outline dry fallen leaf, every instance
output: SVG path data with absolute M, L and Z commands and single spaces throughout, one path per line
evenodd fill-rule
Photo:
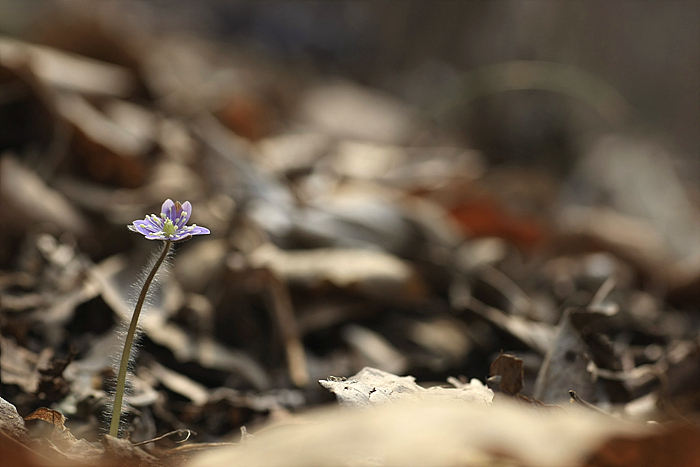
M 53 189 L 33 171 L 25 166 L 16 158 L 9 154 L 3 154 L 0 158 L 0 207 L 4 213 L 6 225 L 24 228 L 41 224 L 54 233 L 71 232 L 77 235 L 84 235 L 89 232 L 90 227 L 86 217 L 64 198 L 61 193 Z
M 666 429 L 644 436 L 632 438 L 623 436 L 615 436 L 608 440 L 593 454 L 585 465 L 587 467 L 663 467 L 672 465 L 676 467 L 700 467 L 700 432 L 697 427 L 685 424 L 669 425 Z
M 570 407 L 563 411 L 544 411 L 503 401 L 492 405 L 476 404 L 444 399 L 438 400 L 389 403 L 360 409 L 323 409 L 303 416 L 304 423 L 277 427 L 259 432 L 242 444 L 206 453 L 195 459 L 188 467 L 231 467 L 246 466 L 285 467 L 372 465 L 379 466 L 437 466 L 502 465 L 552 467 L 581 465 L 600 445 L 614 436 L 630 439 L 659 431 L 651 427 L 626 423 L 588 411 Z
M 474 378 L 469 384 L 461 384 L 457 387 L 447 388 L 437 386 L 426 389 L 415 383 L 415 378 L 411 376 L 399 376 L 374 368 L 366 367 L 350 378 L 331 377 L 327 380 L 318 381 L 321 385 L 336 395 L 341 405 L 360 407 L 390 403 L 420 400 L 460 400 L 467 403 L 490 404 L 493 398 L 493 391 Z
M 49 423 L 53 425 L 57 428 L 63 430 L 66 428 L 64 424 L 66 419 L 63 414 L 55 410 L 48 408 L 44 407 L 40 407 L 33 412 L 29 416 L 24 417 L 25 421 L 34 420 L 41 420 Z
M 128 69 L 112 64 L 69 53 L 53 48 L 35 45 L 13 39 L 2 37 L 0 41 L 0 61 L 8 66 L 17 67 L 28 65 L 36 76 L 50 86 L 66 90 L 71 90 L 91 95 L 105 95 L 125 97 L 130 95 L 136 86 L 136 78 Z
M 501 353 L 491 365 L 489 375 L 491 377 L 500 376 L 499 386 L 500 390 L 506 394 L 513 396 L 519 393 L 523 385 L 523 360 L 510 355 Z
M 422 299 L 426 293 L 425 286 L 420 277 L 410 264 L 391 254 L 377 250 L 363 249 L 320 249 L 297 251 L 283 251 L 269 244 L 256 249 L 250 257 L 251 264 L 256 267 L 268 267 L 292 284 L 301 284 L 307 287 L 321 287 L 326 284 L 331 284 L 336 287 L 353 291 L 362 295 L 387 300 L 412 301 Z
M 16 407 L 11 403 L 0 397 L 0 432 L 13 438 L 18 441 L 25 443 L 28 442 L 29 435 L 22 418 L 18 413 Z

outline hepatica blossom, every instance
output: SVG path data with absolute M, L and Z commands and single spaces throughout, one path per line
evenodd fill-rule
M 169 252 L 173 243 L 186 240 L 195 235 L 210 234 L 209 230 L 194 224 L 190 226 L 186 225 L 192 215 L 192 207 L 190 202 L 180 203 L 168 199 L 163 203 L 160 216 L 152 214 L 148 216 L 143 220 L 137 220 L 127 227 L 131 230 L 142 234 L 149 240 L 164 240 L 161 253 L 153 264 L 149 273 L 143 283 L 124 341 L 124 346 L 117 375 L 117 380 L 109 432 L 111 436 L 118 437 L 122 418 L 122 408 L 132 347 L 136 338 L 138 320 L 150 286 L 154 279 L 159 268 L 163 263 Z
M 153 214 L 149 215 L 143 220 L 137 220 L 127 227 L 131 230 L 143 234 L 147 240 L 162 240 L 174 242 L 182 241 L 186 240 L 195 235 L 201 235 L 211 233 L 208 229 L 194 224 L 190 225 L 186 225 L 192 213 L 192 207 L 189 201 L 183 203 L 177 202 L 167 199 L 162 206 L 160 216 Z

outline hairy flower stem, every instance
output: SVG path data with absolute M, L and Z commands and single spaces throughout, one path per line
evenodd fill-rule
M 124 395 L 129 361 L 132 347 L 135 337 L 139 316 L 147 295 L 149 288 L 155 277 L 158 269 L 162 264 L 171 248 L 172 241 L 164 241 L 163 250 L 146 279 L 134 310 L 124 344 L 124 347 L 120 363 L 110 428 L 109 435 L 114 437 L 118 437 L 121 415 L 122 404 Z

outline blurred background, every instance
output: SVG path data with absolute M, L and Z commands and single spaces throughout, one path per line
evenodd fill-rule
M 396 6 L 385 2 L 251 2 L 223 1 L 181 2 L 175 1 L 57 2 L 29 1 L 2 1 L 2 30 L 8 34 L 92 56 L 113 52 L 112 61 L 128 61 L 127 44 L 142 35 L 187 34 L 219 40 L 303 76 L 341 76 L 383 91 L 421 108 L 448 104 L 454 115 L 439 114 L 459 136 L 486 153 L 492 160 L 565 167 L 585 136 L 609 129 L 604 123 L 641 126 L 674 147 L 676 153 L 694 161 L 699 151 L 698 68 L 698 7 L 689 1 L 656 2 L 596 1 L 555 4 L 544 1 L 445 2 L 435 5 L 418 1 Z M 571 83 L 557 82 L 557 76 L 533 78 L 538 82 L 514 84 L 523 91 L 503 94 L 510 86 L 498 83 L 476 90 L 456 87 L 454 81 L 479 78 L 488 82 L 498 81 L 483 67 L 520 60 L 549 62 L 569 67 Z M 627 107 L 624 115 L 596 115 L 605 93 L 614 93 Z M 102 29 L 107 37 L 97 43 L 85 40 L 80 34 L 97 33 Z M 69 29 L 83 20 L 82 31 Z
M 626 372 L 642 365 L 657 365 L 670 381 L 661 395 L 658 380 L 573 381 L 582 367 L 559 361 L 572 377 L 566 383 L 595 404 L 626 404 L 653 393 L 690 418 L 698 410 L 700 267 L 700 3 L 688 1 L 647 2 L 627 1 L 316 2 L 0 0 L 0 327 L 2 338 L 0 393 L 24 415 L 39 406 L 52 406 L 70 417 L 74 435 L 95 440 L 108 396 L 120 321 L 130 315 L 131 286 L 155 244 L 127 231 L 126 224 L 158 211 L 165 198 L 193 202 L 193 220 L 213 233 L 180 245 L 142 323 L 144 332 L 133 384 L 131 439 L 144 440 L 178 427 L 196 428 L 202 440 L 217 440 L 247 425 L 333 400 L 315 381 L 330 376 L 350 376 L 366 365 L 435 385 L 451 375 L 486 380 L 491 362 L 504 349 L 524 360 L 524 394 L 552 404 L 569 395 L 556 392 L 543 362 L 571 308 L 601 315 L 595 338 L 583 330 L 581 358 L 611 372 Z

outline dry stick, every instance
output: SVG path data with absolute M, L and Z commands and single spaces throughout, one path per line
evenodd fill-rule
M 274 273 L 270 271 L 267 277 L 269 279 L 271 298 L 271 306 L 279 326 L 283 341 L 291 380 L 298 387 L 306 387 L 309 381 L 309 376 L 303 344 L 302 345 L 300 334 L 287 284 Z
M 512 314 L 523 316 L 527 314 L 532 305 L 532 301 L 529 297 L 516 282 L 494 266 L 486 266 L 483 271 L 481 277 L 484 281 L 495 288 L 505 296 L 510 301 L 514 308 L 515 313 Z
M 192 435 L 196 435 L 197 433 L 191 430 L 187 429 L 178 429 L 152 439 L 133 444 L 133 447 L 144 445 L 170 437 L 176 435 L 186 434 L 186 438 L 180 441 L 176 441 L 176 443 L 183 443 L 187 441 Z
M 602 305 L 605 299 L 615 287 L 617 283 L 617 281 L 614 275 L 609 275 L 594 295 L 589 304 L 587 308 L 590 310 L 598 308 Z
M 150 286 L 159 268 L 165 259 L 173 242 L 165 240 L 162 252 L 145 281 L 134 311 L 126 337 L 118 374 L 117 384 L 110 428 L 109 435 L 114 437 L 118 437 L 121 414 L 121 410 L 125 388 L 128 364 L 140 314 L 142 308 Z

